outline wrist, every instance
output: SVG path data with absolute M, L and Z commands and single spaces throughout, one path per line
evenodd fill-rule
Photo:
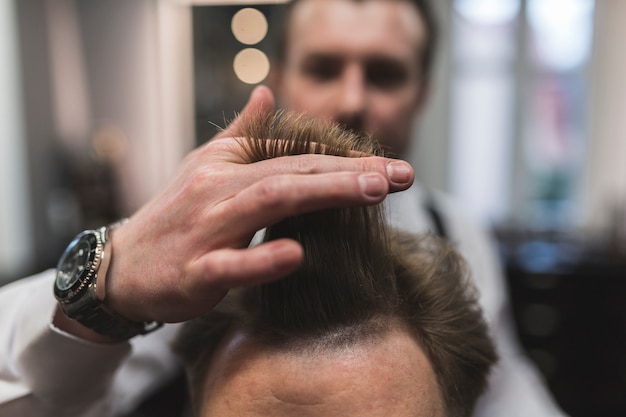
M 110 233 L 109 238 L 111 256 L 110 261 L 105 279 L 101 281 L 104 294 L 102 298 L 103 304 L 107 310 L 130 321 L 137 322 L 143 321 L 137 314 L 133 314 L 133 308 L 140 302 L 137 299 L 129 300 L 128 294 L 136 294 L 131 287 L 132 281 L 126 278 L 128 272 L 128 265 L 124 257 L 128 255 L 129 251 L 125 250 L 127 241 L 132 246 L 132 237 L 129 237 L 125 227 L 114 228 L 114 233 Z
M 57 315 L 55 319 L 65 328 L 70 329 L 73 334 L 78 333 L 90 340 L 97 339 L 104 342 L 125 340 L 140 334 L 145 334 L 159 327 L 160 323 L 152 322 L 136 322 L 129 320 L 110 308 L 109 303 L 105 304 L 107 297 L 107 276 L 113 253 L 111 246 L 111 234 L 123 221 L 110 226 L 94 230 L 88 230 L 79 234 L 70 244 L 58 264 L 54 290 L 59 306 L 65 318 Z M 66 317 L 79 323 L 69 323 L 64 321 Z M 102 338 L 85 331 L 85 329 L 98 333 Z
M 77 320 L 69 318 L 58 304 L 53 317 L 52 323 L 56 328 L 73 336 L 90 342 L 102 344 L 111 344 L 120 343 L 121 340 L 112 338 L 101 334 L 83 325 Z

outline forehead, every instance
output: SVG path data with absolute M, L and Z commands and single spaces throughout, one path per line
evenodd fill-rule
M 302 0 L 294 6 L 289 24 L 288 38 L 289 54 L 311 52 L 334 53 L 356 58 L 368 55 L 396 55 L 400 57 L 413 57 L 424 45 L 426 38 L 426 29 L 416 7 L 406 0 L 367 0 L 363 1 L 345 0 Z
M 413 339 L 404 332 L 394 330 L 379 340 L 324 352 L 293 353 L 279 352 L 246 343 L 245 336 L 235 335 L 218 351 L 208 375 L 201 416 L 275 416 L 284 417 L 307 416 L 366 416 L 424 417 L 443 416 L 440 396 L 433 370 L 423 351 Z

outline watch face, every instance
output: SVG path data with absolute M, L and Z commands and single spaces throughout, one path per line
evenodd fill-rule
M 100 249 L 98 245 L 99 242 L 94 232 L 83 232 L 76 237 L 69 245 L 59 261 L 57 268 L 57 272 L 55 286 L 55 291 L 59 297 L 64 298 L 68 293 L 76 288 L 94 269 L 94 263 L 97 253 Z

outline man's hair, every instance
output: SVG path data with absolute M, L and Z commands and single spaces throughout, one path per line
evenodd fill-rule
M 395 0 L 398 1 L 405 1 L 413 5 L 416 9 L 424 24 L 426 36 L 425 42 L 423 46 L 423 50 L 416 51 L 416 56 L 421 60 L 420 65 L 422 76 L 428 79 L 432 74 L 438 43 L 439 35 L 439 25 L 430 0 Z M 277 36 L 277 41 L 276 50 L 274 54 L 275 59 L 280 66 L 285 62 L 290 33 L 291 15 L 294 8 L 301 0 L 291 0 L 285 7 L 282 14 L 278 15 L 282 18 L 282 23 Z M 372 1 L 370 0 L 350 0 L 355 2 Z M 381 0 L 385 2 L 391 0 Z
M 280 351 L 304 353 L 322 353 L 381 338 L 394 328 L 408 332 L 425 352 L 434 370 L 447 415 L 454 417 L 469 416 L 478 397 L 485 389 L 490 368 L 497 358 L 472 287 L 468 284 L 464 262 L 451 246 L 437 237 L 426 235 L 419 237 L 390 230 L 383 219 L 382 209 L 380 205 L 327 210 L 291 217 L 266 229 L 265 240 L 291 238 L 300 242 L 304 250 L 303 266 L 286 278 L 272 283 L 231 291 L 213 311 L 184 325 L 173 347 L 187 367 L 192 399 L 197 408 L 213 354 L 225 336 L 235 329 L 242 329 L 257 343 Z M 278 118 L 265 116 L 251 121 L 237 136 L 242 137 L 242 150 L 250 162 L 291 154 L 310 153 L 362 156 L 379 153 L 378 146 L 368 138 L 358 138 L 334 125 L 321 124 L 308 117 L 282 114 Z

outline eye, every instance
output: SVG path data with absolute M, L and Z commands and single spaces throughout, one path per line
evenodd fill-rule
M 402 86 L 406 83 L 408 76 L 408 70 L 402 64 L 392 60 L 383 59 L 367 62 L 366 71 L 367 82 L 376 87 L 383 89 L 394 89 Z
M 313 57 L 305 61 L 302 68 L 304 75 L 318 82 L 326 82 L 331 81 L 340 77 L 343 66 L 342 60 L 331 57 L 317 56 L 319 57 Z

